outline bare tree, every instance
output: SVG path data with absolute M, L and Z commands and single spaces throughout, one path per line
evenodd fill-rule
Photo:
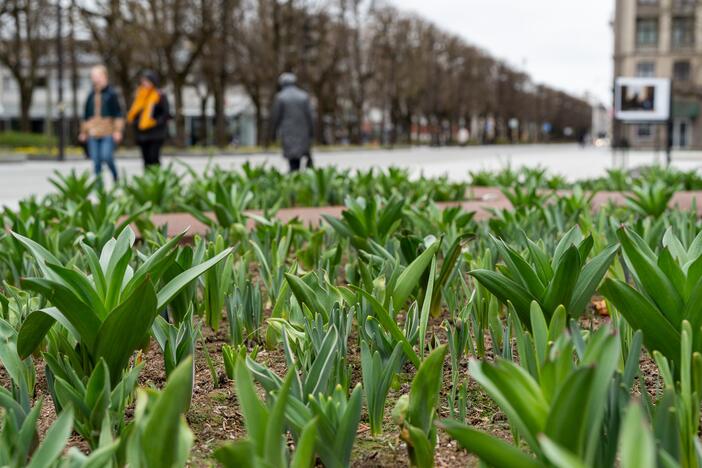
M 333 144 L 341 139 L 361 144 L 369 112 L 381 115 L 380 138 L 390 144 L 400 141 L 412 143 L 416 137 L 429 135 L 432 144 L 451 143 L 459 127 L 477 122 L 476 138 L 543 139 L 543 123 L 550 123 L 553 135 L 563 135 L 565 128 L 580 129 L 589 125 L 590 109 L 585 101 L 549 87 L 533 83 L 528 75 L 415 14 L 408 14 L 380 0 L 74 0 L 94 46 L 129 102 L 139 73 L 144 67 L 155 68 L 172 87 L 175 99 L 176 143 L 185 144 L 184 87 L 197 87 L 204 124 L 211 98 L 214 110 L 216 143 L 223 146 L 228 142 L 225 102 L 228 87 L 241 84 L 254 105 L 258 144 L 268 144 L 268 113 L 281 71 L 295 71 L 301 85 L 315 98 L 317 141 Z M 51 32 L 51 18 L 39 13 L 47 0 L 0 0 L 0 61 L 10 69 L 20 88 L 23 129 L 29 126 L 28 114 L 37 73 Z M 72 34 L 69 50 L 77 56 Z M 72 61 L 74 84 L 76 63 Z
M 54 20 L 53 13 L 46 14 L 50 6 L 46 0 L 0 0 L 0 61 L 9 71 L 17 83 L 20 101 L 20 130 L 25 131 L 30 131 L 30 110 L 33 96 L 38 77 L 38 68 L 41 62 L 47 55 L 49 48 L 47 43 L 50 39 L 51 25 Z
M 112 81 L 121 89 L 127 107 L 131 101 L 137 84 L 138 74 L 148 61 L 148 56 L 145 51 L 146 39 L 140 26 L 136 21 L 132 12 L 134 5 L 132 0 L 76 0 L 83 24 L 89 33 L 95 50 L 109 70 Z M 131 132 L 127 132 L 130 140 L 132 136 Z
M 234 67 L 234 76 L 245 89 L 252 101 L 254 108 L 257 133 L 257 143 L 267 146 L 270 136 L 266 120 L 271 102 L 276 90 L 277 77 L 282 70 L 280 45 L 282 42 L 281 6 L 277 0 L 243 0 L 237 11 L 236 22 L 237 26 L 234 35 L 231 59 Z
M 151 53 L 150 61 L 170 83 L 173 89 L 176 132 L 175 139 L 177 146 L 185 145 L 185 120 L 183 110 L 183 90 L 214 28 L 212 11 L 215 0 L 142 0 L 135 9 L 135 17 L 148 41 L 148 49 Z
M 212 95 L 214 110 L 214 138 L 217 145 L 222 147 L 227 145 L 229 141 L 227 133 L 227 124 L 225 112 L 225 99 L 227 87 L 231 84 L 231 77 L 232 69 L 229 50 L 233 42 L 235 23 L 237 0 L 218 0 L 210 11 L 213 17 L 209 19 L 213 29 L 204 46 L 201 57 L 198 63 L 198 77 L 206 83 L 208 96 Z

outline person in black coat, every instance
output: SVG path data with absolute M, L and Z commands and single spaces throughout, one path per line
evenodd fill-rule
M 148 71 L 142 74 L 141 83 L 137 90 L 135 98 L 127 116 L 127 121 L 135 126 L 136 141 L 141 150 L 145 168 L 152 166 L 159 166 L 161 149 L 168 136 L 168 121 L 171 117 L 167 97 L 158 87 L 159 81 L 158 77 L 154 72 Z
M 276 96 L 272 112 L 271 124 L 272 137 L 280 136 L 283 149 L 283 156 L 288 160 L 291 172 L 300 170 L 302 158 L 307 159 L 307 167 L 314 167 L 311 155 L 311 147 L 314 130 L 314 117 L 310 98 L 308 94 L 296 85 L 296 76 L 291 73 L 283 73 L 279 79 L 280 91 Z

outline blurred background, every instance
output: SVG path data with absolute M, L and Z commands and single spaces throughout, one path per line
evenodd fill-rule
M 132 100 L 140 72 L 148 68 L 160 73 L 173 110 L 169 145 L 181 152 L 197 152 L 197 148 L 218 147 L 220 153 L 237 150 L 254 152 L 270 145 L 269 116 L 279 74 L 292 71 L 314 100 L 316 145 L 334 147 L 429 145 L 433 146 L 576 142 L 588 145 L 662 151 L 667 147 L 693 150 L 702 148 L 702 121 L 699 117 L 702 82 L 702 38 L 696 33 L 702 6 L 696 0 L 595 0 L 581 3 L 555 0 L 224 0 L 0 0 L 0 153 L 55 157 L 63 154 L 58 145 L 75 145 L 85 97 L 91 89 L 89 69 L 104 62 L 126 106 Z M 616 89 L 618 77 L 672 78 L 669 120 L 616 119 Z M 126 147 L 133 141 L 128 131 Z
M 103 62 L 126 103 L 131 101 L 142 69 L 158 70 L 173 107 L 172 144 L 177 147 L 216 145 L 250 147 L 268 144 L 268 117 L 280 72 L 296 72 L 300 85 L 313 96 L 318 145 L 450 145 L 578 140 L 585 134 L 607 136 L 607 101 L 601 81 L 590 86 L 570 64 L 579 54 L 596 55 L 599 66 L 608 68 L 610 38 L 601 38 L 593 45 L 585 36 L 570 44 L 564 61 L 558 33 L 580 24 L 580 14 L 559 7 L 548 16 L 542 14 L 561 1 L 437 1 L 277 0 L 0 0 L 0 129 L 4 146 L 20 145 L 24 133 L 42 134 L 25 143 L 38 146 L 50 145 L 63 132 L 68 143 L 76 143 L 78 118 L 90 87 L 89 68 Z M 614 6 L 605 1 L 591 22 L 604 35 Z M 526 26 L 514 30 L 514 22 Z M 532 60 L 536 73 L 529 71 Z

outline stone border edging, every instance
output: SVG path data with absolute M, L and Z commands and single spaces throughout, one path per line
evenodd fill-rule
M 492 215 L 490 210 L 499 209 L 511 209 L 512 205 L 497 187 L 476 187 L 472 189 L 474 199 L 458 202 L 437 202 L 440 209 L 459 205 L 463 210 L 475 212 L 475 220 L 482 220 L 489 219 Z M 151 215 L 151 220 L 154 225 L 159 226 L 167 225 L 167 236 L 172 237 L 188 228 L 187 236 L 191 238 L 196 235 L 205 235 L 209 229 L 207 225 L 198 220 L 189 213 L 164 213 Z M 345 206 L 327 206 L 325 207 L 300 207 L 280 209 L 276 214 L 275 218 L 285 223 L 297 219 L 306 225 L 317 225 L 321 224 L 323 214 L 340 218 Z M 695 202 L 698 214 L 702 215 L 702 191 L 676 192 L 668 206 L 684 210 L 690 209 Z M 591 201 L 592 209 L 597 210 L 610 202 L 618 205 L 624 205 L 626 201 L 626 192 L 597 192 Z M 252 229 L 255 224 L 254 219 L 248 219 L 247 228 Z M 262 211 L 252 210 L 244 213 L 256 215 L 261 215 Z M 213 213 L 206 213 L 210 217 L 214 219 Z M 138 229 L 134 226 L 135 231 L 139 236 Z M 566 190 L 558 193 L 567 194 Z

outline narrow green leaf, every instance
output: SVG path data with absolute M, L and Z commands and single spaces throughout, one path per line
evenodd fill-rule
M 73 425 L 73 410 L 69 407 L 64 409 L 53 424 L 49 428 L 41 444 L 35 451 L 27 468 L 42 468 L 52 465 L 62 453 L 71 434 Z
M 393 303 L 395 310 L 400 310 L 413 291 L 419 286 L 420 280 L 424 272 L 430 264 L 440 246 L 440 242 L 434 242 L 423 252 L 408 265 L 400 274 L 396 282 L 392 297 Z
M 512 445 L 494 436 L 486 434 L 482 432 L 455 420 L 446 419 L 441 422 L 441 426 L 452 438 L 458 442 L 460 446 L 479 457 L 480 459 L 488 464 L 497 468 L 510 468 L 514 467 L 527 468 L 544 468 L 544 465 Z
M 500 273 L 482 269 L 477 269 L 469 272 L 478 282 L 505 304 L 508 302 L 512 303 L 520 319 L 523 324 L 529 324 L 529 314 L 531 301 L 539 299 L 534 297 L 527 291 L 518 284 Z
M 590 368 L 581 368 L 574 371 L 565 382 L 552 403 L 544 432 L 551 440 L 570 452 L 578 453 L 580 443 L 585 427 L 586 420 L 583 416 L 584 403 L 588 401 L 594 375 L 594 370 Z
M 419 334 L 420 357 L 424 358 L 425 341 L 431 306 L 431 298 L 433 294 L 435 272 L 436 270 L 436 257 L 432 257 L 427 289 L 425 294 L 420 313 Z
M 189 407 L 191 398 L 192 356 L 187 356 L 176 368 L 169 377 L 164 388 L 159 395 L 149 414 L 141 442 L 145 454 L 150 466 L 170 467 L 175 465 L 179 458 L 177 454 L 184 449 L 180 445 L 188 442 L 180 435 L 183 428 L 187 426 L 184 421 L 184 415 Z
M 620 452 L 619 456 L 622 468 L 654 468 L 657 466 L 656 459 L 656 444 L 650 429 L 648 421 L 646 421 L 640 406 L 638 403 L 633 402 L 629 406 L 624 417 L 620 432 Z
M 26 288 L 42 294 L 51 304 L 55 306 L 78 333 L 81 342 L 90 348 L 94 347 L 97 331 L 100 326 L 100 321 L 94 311 L 67 287 L 60 283 L 49 280 L 37 278 L 27 278 L 22 281 L 22 286 Z M 20 330 L 20 337 L 22 334 L 22 330 Z
M 100 327 L 94 350 L 94 357 L 99 358 L 104 358 L 110 371 L 111 381 L 117 382 L 128 363 L 133 352 L 141 346 L 151 327 L 158 312 L 156 305 L 156 297 L 154 289 L 149 279 L 145 277 L 140 285 L 136 287 L 135 291 L 114 310 L 110 314 Z
M 569 305 L 564 304 L 571 315 L 576 317 L 582 314 L 608 270 L 618 250 L 618 245 L 614 245 L 606 248 L 583 267 L 575 285 Z
M 412 425 L 427 433 L 431 426 L 433 419 L 434 413 L 438 404 L 439 393 L 442 383 L 443 363 L 448 349 L 446 345 L 442 345 L 432 351 L 422 363 L 414 377 L 411 386 L 407 420 Z
M 315 443 L 317 435 L 317 418 L 313 418 L 305 425 L 300 436 L 297 441 L 296 449 L 290 464 L 290 468 L 310 468 L 314 462 L 315 448 Z
M 633 240 L 633 233 L 623 226 L 617 233 L 624 252 L 636 275 L 638 281 L 646 294 L 658 307 L 673 324 L 681 323 L 682 318 L 683 300 L 671 281 L 652 259 L 646 254 L 641 249 Z
M 634 330 L 642 330 L 644 335 L 644 342 L 649 351 L 657 350 L 674 362 L 678 362 L 680 350 L 680 333 L 658 309 L 645 297 L 626 283 L 608 278 L 602 284 L 600 291 L 617 309 L 624 317 Z
M 586 468 L 589 466 L 571 452 L 565 449 L 551 440 L 551 439 L 542 434 L 539 438 L 543 451 L 547 458 L 558 468 Z
M 244 418 L 244 422 L 249 439 L 254 441 L 265 439 L 266 429 L 268 422 L 268 411 L 264 404 L 259 400 L 253 382 L 251 375 L 245 362 L 241 359 L 237 359 L 235 370 L 236 377 L 235 381 L 237 398 Z M 259 451 L 258 455 L 263 456 Z M 262 450 L 263 446 L 258 448 Z
M 384 329 L 392 336 L 396 343 L 401 343 L 404 352 L 407 357 L 413 364 L 416 368 L 419 368 L 421 360 L 411 345 L 402 331 L 386 309 L 368 292 L 351 284 L 352 289 L 359 293 L 367 300 L 375 314 L 375 317 Z
M 298 301 L 300 305 L 305 304 L 313 313 L 320 314 L 326 322 L 329 318 L 329 313 L 318 299 L 313 289 L 300 278 L 295 275 L 286 272 L 284 275 L 290 288 Z
M 275 403 L 269 414 L 265 430 L 265 439 L 259 442 L 263 442 L 259 448 L 259 453 L 266 461 L 271 466 L 284 466 L 286 461 L 285 458 L 285 443 L 283 438 L 285 421 L 285 413 L 295 370 L 290 369 L 276 397 Z
M 224 259 L 232 252 L 233 248 L 228 248 L 210 259 L 199 264 L 179 274 L 158 291 L 158 296 L 157 307 L 160 311 L 166 305 L 184 288 L 204 273 L 215 266 Z
M 581 264 L 580 256 L 578 250 L 575 246 L 571 246 L 561 255 L 558 262 L 555 266 L 555 271 L 551 282 L 548 286 L 542 301 L 543 309 L 549 320 L 555 310 L 560 305 L 567 306 L 573 293 L 580 272 Z M 575 312 L 568 310 L 572 316 Z

